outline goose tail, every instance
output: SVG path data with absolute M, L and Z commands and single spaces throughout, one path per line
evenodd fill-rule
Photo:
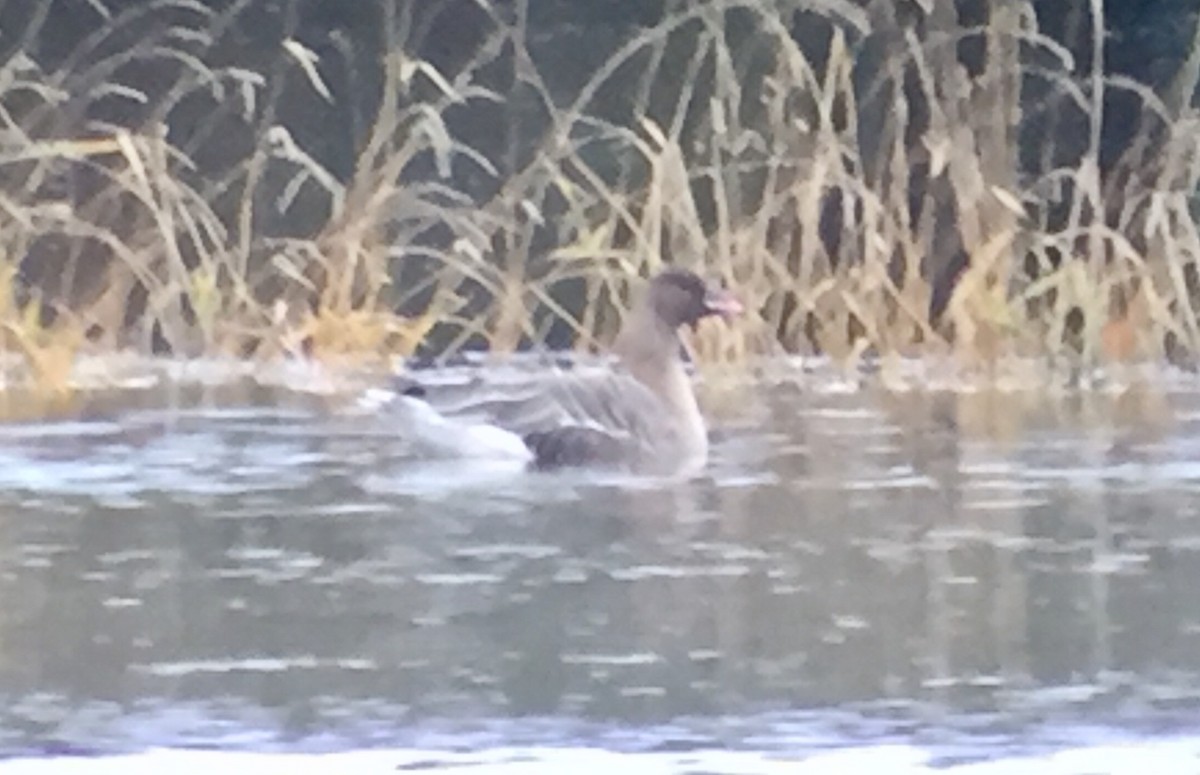
M 361 396 L 358 403 L 360 410 L 380 412 L 382 420 L 393 426 L 399 436 L 409 443 L 417 454 L 424 457 L 447 458 L 469 458 L 518 461 L 524 463 L 532 460 L 533 454 L 519 435 L 493 424 L 482 422 L 473 422 L 442 414 L 426 400 L 424 388 L 414 385 L 397 389 L 370 389 Z

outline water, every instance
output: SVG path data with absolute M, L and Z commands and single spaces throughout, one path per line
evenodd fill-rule
M 206 764 L 245 772 L 561 772 L 585 769 L 664 773 L 849 772 L 1200 772 L 1200 386 L 1183 377 L 1153 389 L 1007 392 L 884 391 L 781 367 L 768 379 L 706 386 L 716 441 L 707 475 L 687 482 L 580 474 L 520 474 L 475 463 L 419 460 L 377 417 L 349 411 L 344 397 L 267 388 L 157 387 L 92 394 L 68 419 L 0 426 L 0 772 L 152 772 Z

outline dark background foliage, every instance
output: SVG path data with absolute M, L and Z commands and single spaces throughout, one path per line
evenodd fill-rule
M 661 126 L 677 116 L 684 86 L 695 89 L 689 106 L 704 106 L 715 88 L 711 62 L 689 70 L 698 23 L 672 32 L 663 46 L 643 46 L 621 62 L 607 79 L 592 80 L 630 42 L 705 4 L 678 0 L 148 0 L 0 0 L 0 63 L 26 54 L 69 94 L 50 109 L 44 100 L 9 93 L 3 106 L 20 130 L 36 140 L 87 137 L 114 126 L 147 132 L 165 124 L 170 142 L 190 160 L 194 184 L 224 223 L 234 224 L 248 196 L 254 200 L 253 238 L 318 238 L 336 214 L 327 194 L 305 189 L 285 209 L 273 205 L 288 183 L 285 172 L 268 169 L 261 180 L 245 181 L 245 161 L 266 143 L 271 127 L 285 127 L 297 146 L 344 183 L 361 173 L 362 153 L 386 99 L 384 61 L 390 56 L 429 63 L 451 83 L 460 72 L 496 96 L 449 107 L 440 115 L 451 135 L 487 161 L 473 163 L 458 156 L 449 170 L 454 189 L 482 207 L 552 145 L 555 131 L 590 82 L 597 88 L 580 108 L 611 127 L 637 127 L 643 112 Z M 764 0 L 819 73 L 828 59 L 837 31 L 844 35 L 854 64 L 861 173 L 872 184 L 886 178 L 887 153 L 877 153 L 898 98 L 906 98 L 911 117 L 903 129 L 911 153 L 910 220 L 923 208 L 939 208 L 934 243 L 920 271 L 933 285 L 932 317 L 936 317 L 966 260 L 949 187 L 922 157 L 930 110 L 916 82 L 892 83 L 889 67 L 902 56 L 910 34 L 931 45 L 953 40 L 953 57 L 970 78 L 987 70 L 989 15 L 1006 6 L 995 0 Z M 1108 0 L 1105 4 L 1104 72 L 1150 88 L 1175 111 L 1196 97 L 1171 91 L 1192 48 L 1200 5 L 1196 0 Z M 1018 175 L 1037 176 L 1051 167 L 1076 167 L 1089 147 L 1088 115 L 1069 106 L 1065 91 L 1026 73 L 1021 89 Z M 1156 161 L 1134 142 L 1166 131 L 1162 117 L 1143 108 L 1147 96 L 1128 88 L 1106 88 L 1099 160 L 1105 175 L 1127 175 Z M 112 259 L 100 249 L 52 235 L 34 240 L 20 269 L 24 282 L 52 298 L 84 297 L 87 276 Z M 1090 0 L 1033 0 L 1038 29 L 1072 55 L 1068 78 L 1085 85 L 1093 67 L 1093 18 Z M 748 94 L 761 90 L 770 69 L 750 5 L 708 3 Z M 64 176 L 40 175 L 33 166 L 9 165 L 7 186 L 56 190 L 81 209 L 106 181 L 75 167 Z M 824 196 L 819 236 L 831 267 L 852 250 L 839 245 L 846 193 L 834 185 Z M 251 111 L 236 88 L 206 89 L 201 75 L 182 53 L 193 55 L 210 69 L 230 68 L 262 77 Z M 563 234 L 546 226 L 520 246 L 488 245 L 488 259 L 502 265 L 509 254 L 535 257 L 553 248 Z M 681 147 L 699 159 L 711 124 L 688 106 L 678 138 Z M 433 150 L 404 166 L 400 183 L 438 178 L 439 159 Z M 315 54 L 326 97 L 283 44 L 294 40 Z M 400 102 L 414 105 L 438 99 L 438 87 L 427 78 L 413 80 Z M 616 155 L 588 162 L 612 179 L 641 174 Z M 425 244 L 449 244 L 456 235 L 442 224 L 419 235 Z M 1068 215 L 1049 202 L 1040 225 L 1054 231 Z M 764 103 L 747 97 L 739 120 L 752 127 Z M 143 93 L 145 101 L 103 91 L 101 85 L 116 82 Z M 1047 52 L 1024 42 L 1020 61 L 1035 64 Z M 136 281 L 128 296 L 131 319 L 141 310 Z M 535 203 L 553 221 L 555 200 L 547 195 Z M 85 268 L 64 288 L 64 267 L 76 264 Z M 753 210 L 753 195 L 746 195 L 736 217 Z M 272 282 L 264 282 L 262 302 L 271 302 Z M 118 216 L 115 229 L 135 230 Z
M 295 74 L 279 87 L 286 97 L 278 102 L 279 120 L 291 128 L 301 144 L 338 175 L 350 176 L 366 126 L 380 97 L 380 61 L 385 52 L 386 3 L 331 0 L 206 0 L 205 5 L 226 19 L 227 29 L 213 41 L 212 59 L 268 73 L 277 67 L 281 41 L 296 38 L 320 56 L 321 71 L 336 99 L 331 104 L 320 98 Z M 475 0 L 418 0 L 398 4 L 409 54 L 452 74 L 472 58 L 499 22 L 514 22 L 523 13 L 530 47 L 553 95 L 566 102 L 609 56 L 639 30 L 654 25 L 681 4 L 664 0 L 503 0 L 485 10 Z M 1186 57 L 1200 7 L 1196 0 L 1106 0 L 1106 72 L 1127 76 L 1164 93 Z M 64 65 L 103 23 L 90 0 L 5 0 L 0 3 L 0 60 L 22 49 L 49 71 Z M 531 100 L 522 98 L 523 84 L 508 50 L 497 55 L 490 86 L 512 102 L 507 106 L 474 106 L 459 118 L 463 139 L 499 163 L 519 164 L 536 134 L 545 129 Z M 1080 76 L 1092 67 L 1090 0 L 1034 0 L 1039 28 L 1072 51 Z M 906 24 L 921 24 L 921 14 L 913 0 L 857 0 L 871 15 L 890 17 L 897 25 L 879 25 L 880 33 L 862 36 L 849 29 L 866 79 L 874 62 L 870 52 L 889 43 L 873 36 L 894 38 Z M 1106 115 L 1104 159 L 1116 158 L 1134 130 L 1128 118 L 1136 108 L 1134 95 L 1113 90 Z M 818 62 L 833 22 L 806 3 L 794 3 L 792 32 Z M 161 34 L 174 15 L 161 9 L 146 15 L 145 23 L 124 25 L 122 34 L 108 37 L 91 56 L 95 59 L 144 35 Z M 981 0 L 956 0 L 956 13 L 963 26 L 986 23 L 987 4 Z M 165 66 L 154 71 L 124 74 L 149 91 L 174 82 L 172 68 Z M 162 4 L 141 0 L 104 0 L 114 18 Z M 969 69 L 978 67 L 982 49 L 977 38 L 960 43 L 958 57 Z M 613 93 L 600 103 L 615 115 L 630 108 L 630 94 Z M 125 104 L 110 120 L 134 126 L 145 117 Z M 1069 125 L 1060 127 L 1060 144 L 1067 146 L 1081 134 Z

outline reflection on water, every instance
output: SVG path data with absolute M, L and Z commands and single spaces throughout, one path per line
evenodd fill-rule
M 1077 394 L 905 392 L 835 389 L 800 377 L 736 386 L 737 400 L 720 403 L 713 462 L 706 477 L 685 483 L 580 474 L 531 474 L 415 459 L 382 421 L 293 395 L 250 395 L 235 403 L 191 400 L 167 412 L 144 397 L 111 396 L 70 422 L 0 426 L 0 745 L 5 753 L 113 751 L 185 745 L 302 750 L 404 745 L 450 749 L 590 740 L 609 748 L 666 751 L 708 746 L 790 754 L 899 740 L 937 745 L 948 762 L 1060 747 L 1092 724 L 1151 734 L 1194 729 L 1200 720 L 1200 391 Z

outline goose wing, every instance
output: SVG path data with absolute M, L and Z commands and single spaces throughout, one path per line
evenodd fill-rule
M 394 388 L 400 393 L 427 401 L 437 413 L 456 422 L 475 425 L 486 424 L 502 428 L 522 438 L 533 454 L 535 467 L 548 468 L 594 463 L 609 464 L 635 463 L 650 454 L 657 445 L 672 435 L 667 415 L 658 397 L 624 370 L 576 369 L 569 371 L 554 371 L 534 380 L 526 377 L 516 380 L 479 375 L 459 384 L 425 385 L 400 377 Z

